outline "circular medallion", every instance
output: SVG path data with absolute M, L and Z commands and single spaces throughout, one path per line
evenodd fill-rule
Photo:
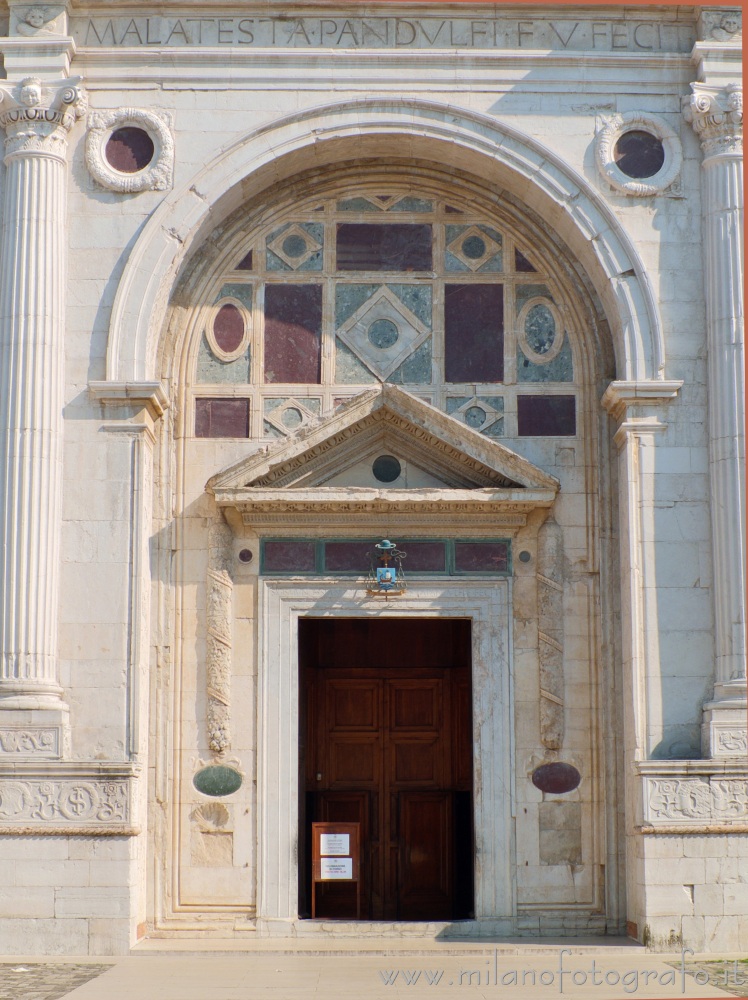
M 133 126 L 126 126 L 117 129 L 113 132 L 106 143 L 105 150 L 106 159 L 109 165 L 119 172 L 131 174 L 136 173 L 146 168 L 152 161 L 155 151 L 154 143 L 150 135 L 144 129 Z
M 478 260 L 486 254 L 486 244 L 484 240 L 473 234 L 465 239 L 461 247 L 462 252 L 464 256 L 472 260 Z
M 307 250 L 307 243 L 299 234 L 291 234 L 282 243 L 283 252 L 290 258 L 297 258 L 302 256 Z
M 650 132 L 636 129 L 623 133 L 616 142 L 614 148 L 614 159 L 617 166 L 626 176 L 637 179 L 652 177 L 660 171 L 664 163 L 665 157 L 664 147 L 660 138 Z
M 374 477 L 379 481 L 385 483 L 393 482 L 398 479 L 402 471 L 401 464 L 398 459 L 390 455 L 381 455 L 373 462 L 372 469 Z
M 387 319 L 378 319 L 368 328 L 367 335 L 370 342 L 376 347 L 382 350 L 385 350 L 393 346 L 399 338 L 399 331 L 395 323 Z
M 464 413 L 465 423 L 472 428 L 481 428 L 485 422 L 487 414 L 480 406 L 470 406 Z

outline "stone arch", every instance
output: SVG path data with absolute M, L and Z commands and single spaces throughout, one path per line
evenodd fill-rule
M 655 380 L 664 378 L 665 356 L 659 314 L 642 260 L 601 196 L 560 157 L 524 133 L 489 116 L 430 101 L 369 98 L 311 108 L 259 127 L 218 155 L 189 182 L 170 193 L 148 221 L 126 264 L 112 309 L 107 352 L 107 380 L 121 382 L 137 382 L 158 379 L 157 359 L 171 291 L 192 251 L 229 214 L 266 187 L 309 167 L 335 164 L 351 156 L 408 156 L 440 162 L 454 169 L 495 177 L 514 196 L 525 201 L 530 190 L 535 206 L 576 257 L 595 288 L 611 326 L 617 379 Z

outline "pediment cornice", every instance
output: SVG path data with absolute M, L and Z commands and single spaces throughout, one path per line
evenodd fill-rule
M 461 516 L 482 518 L 513 514 L 523 521 L 530 509 L 551 506 L 558 490 L 558 481 L 501 443 L 491 440 L 397 387 L 386 385 L 361 393 L 338 410 L 288 439 L 251 455 L 210 479 L 207 486 L 221 508 L 231 508 L 240 513 L 244 525 L 255 519 L 288 520 L 298 513 L 307 520 L 317 514 L 326 520 L 361 515 L 373 517 L 394 513 L 407 517 Z M 388 449 L 437 478 L 445 486 L 414 489 L 340 486 L 340 473 L 383 448 Z M 336 476 L 336 485 L 327 484 Z

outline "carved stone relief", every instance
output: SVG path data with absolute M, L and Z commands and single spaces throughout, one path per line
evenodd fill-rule
M 737 83 L 731 84 L 721 90 L 708 87 L 700 83 L 691 83 L 692 95 L 684 110 L 685 118 L 692 126 L 700 140 L 704 157 L 722 154 L 742 155 L 743 146 L 743 123 L 742 86 Z
M 562 748 L 564 736 L 564 678 L 563 669 L 564 647 L 563 584 L 563 543 L 562 530 L 554 519 L 548 519 L 540 529 L 538 536 L 538 593 L 540 688 L 540 715 L 541 741 L 546 748 L 556 750 Z
M 77 84 L 78 80 L 68 80 L 60 84 L 48 84 L 35 77 L 27 77 L 15 85 L 0 84 L 0 126 L 6 130 L 5 155 L 41 152 L 54 154 L 64 161 L 67 149 L 67 134 L 73 126 L 87 111 L 87 99 L 85 93 Z
M 207 803 L 194 809 L 190 815 L 191 825 L 190 855 L 192 865 L 200 867 L 233 867 L 233 833 L 231 829 L 231 815 L 228 807 L 218 803 Z
M 16 824 L 23 825 L 35 822 L 53 823 L 57 825 L 72 824 L 126 824 L 130 818 L 128 781 L 122 778 L 101 780 L 92 778 L 55 780 L 50 777 L 25 780 L 0 780 L 0 825 Z
M 93 178 L 105 188 L 121 193 L 134 193 L 151 190 L 166 190 L 172 186 L 174 159 L 173 119 L 170 112 L 160 109 L 152 111 L 132 108 L 122 108 L 108 111 L 92 111 L 89 116 L 85 153 L 86 165 Z M 111 166 L 106 156 L 106 146 L 114 131 L 125 128 L 135 128 L 145 131 L 153 143 L 154 150 L 150 164 L 134 173 L 124 173 Z
M 39 757 L 56 758 L 61 756 L 61 727 L 5 727 L 0 730 L 0 757 L 4 756 L 17 758 L 28 757 L 35 758 Z
M 602 119 L 602 126 L 596 136 L 595 145 L 596 160 L 599 172 L 610 185 L 622 194 L 638 197 L 660 194 L 672 186 L 679 176 L 682 164 L 682 149 L 680 141 L 674 130 L 661 118 L 646 113 L 631 112 Z M 652 176 L 641 178 L 632 178 L 622 171 L 616 161 L 616 145 L 623 134 L 635 131 L 647 132 L 660 140 L 664 154 L 664 161 L 660 169 Z
M 26 8 L 22 8 L 15 12 L 15 24 L 11 33 L 27 37 L 43 37 L 51 35 L 65 35 L 65 6 L 58 4 L 44 5 L 31 5 Z
M 211 751 L 218 754 L 224 754 L 231 747 L 230 718 L 231 672 L 232 666 L 232 608 L 233 582 L 230 571 L 233 535 L 230 529 L 222 517 L 212 523 L 209 535 L 209 563 L 207 585 L 207 642 L 206 665 L 208 745 Z
M 718 778 L 707 774 L 680 778 L 670 777 L 666 778 L 645 776 L 644 817 L 646 822 L 668 824 L 701 822 L 706 823 L 736 821 L 745 822 L 748 812 L 748 781 L 744 778 Z

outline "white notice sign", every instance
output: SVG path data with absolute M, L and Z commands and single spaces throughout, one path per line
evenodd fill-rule
M 330 834 L 322 833 L 320 836 L 320 856 L 340 856 L 350 854 L 349 843 L 349 834 Z
M 339 859 L 325 858 L 320 858 L 320 874 L 322 880 L 346 879 L 350 880 L 353 878 L 352 871 L 352 858 L 348 857 Z

